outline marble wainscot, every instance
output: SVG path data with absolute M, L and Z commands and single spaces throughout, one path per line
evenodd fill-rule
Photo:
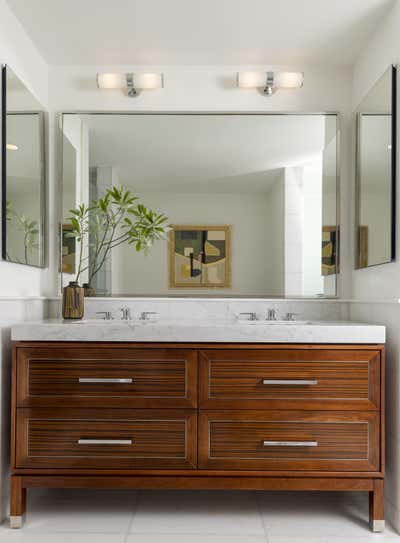
M 161 320 L 175 320 L 179 321 L 197 319 L 207 321 L 220 321 L 233 319 L 239 314 L 245 312 L 256 312 L 258 319 L 264 319 L 269 309 L 275 310 L 278 319 L 283 319 L 288 312 L 296 313 L 296 319 L 318 321 L 330 321 L 349 320 L 349 304 L 345 301 L 338 299 L 285 299 L 245 298 L 170 298 L 154 297 L 108 298 L 95 297 L 97 298 L 85 298 L 85 319 L 99 319 L 99 312 L 109 311 L 116 321 L 122 317 L 121 308 L 128 308 L 133 319 L 137 319 L 142 312 L 156 312 Z M 61 302 L 59 298 L 49 299 L 47 318 L 61 318 Z
M 12 339 L 16 341 L 67 341 L 152 342 L 192 342 L 263 343 L 350 344 L 381 344 L 385 342 L 385 327 L 383 326 L 343 321 L 332 322 L 326 321 L 273 322 L 259 321 L 241 321 L 237 319 L 210 320 L 192 319 L 173 319 L 161 319 L 153 321 L 132 320 L 128 321 L 114 320 L 107 321 L 103 320 L 64 321 L 53 319 L 17 324 L 12 329 Z

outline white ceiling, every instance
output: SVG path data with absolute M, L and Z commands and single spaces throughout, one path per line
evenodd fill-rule
M 393 0 L 110 0 L 6 0 L 10 7 L 21 22 L 46 61 L 51 65 L 128 64 L 313 64 L 328 63 L 338 65 L 351 65 L 384 15 L 392 5 Z
M 202 193 L 254 193 L 267 192 L 278 178 L 281 167 L 298 165 L 318 158 L 329 143 L 324 162 L 324 175 L 335 175 L 336 161 L 335 143 L 336 125 L 336 116 L 303 115 L 129 115 L 80 115 L 89 132 L 89 163 L 94 166 L 113 166 L 121 183 L 137 192 Z M 65 115 L 63 124 L 66 131 L 69 122 L 74 122 L 75 116 Z

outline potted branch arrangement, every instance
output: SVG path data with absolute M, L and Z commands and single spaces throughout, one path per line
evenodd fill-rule
M 84 298 L 85 288 L 79 285 L 83 274 L 87 272 L 88 279 L 85 287 L 87 291 L 91 290 L 91 282 L 102 267 L 114 247 L 127 243 L 137 251 L 147 253 L 155 241 L 165 239 L 168 231 L 167 218 L 164 214 L 158 213 L 138 202 L 138 198 L 122 186 L 111 186 L 106 192 L 103 198 L 93 201 L 89 207 L 82 203 L 75 209 L 70 210 L 71 231 L 67 233 L 67 237 L 74 237 L 79 245 L 79 254 L 75 279 L 68 284 L 63 290 L 63 306 L 62 311 L 64 319 L 82 319 L 84 312 Z M 88 253 L 85 255 L 85 247 Z

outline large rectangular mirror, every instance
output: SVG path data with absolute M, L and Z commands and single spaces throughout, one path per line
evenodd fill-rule
M 61 224 L 63 285 L 74 279 L 87 284 L 86 295 L 107 296 L 215 296 L 300 297 L 335 296 L 339 249 L 338 202 L 338 120 L 335 114 L 129 114 L 122 113 L 83 114 L 68 113 L 62 116 L 63 159 L 62 164 L 63 199 Z M 154 241 L 147 254 L 137 251 L 137 241 L 146 243 L 148 233 L 137 207 L 140 202 L 157 215 L 164 214 L 171 229 L 165 239 Z M 138 238 L 138 230 L 130 228 L 128 237 L 124 214 L 115 202 L 118 194 L 110 195 L 113 188 L 121 185 L 140 199 L 132 202 L 132 217 L 144 238 Z M 114 217 L 104 213 L 98 206 L 106 194 L 107 202 L 122 221 L 113 232 Z M 77 232 L 77 220 L 83 219 L 78 208 L 82 203 L 89 209 L 82 227 L 82 237 Z
M 44 114 L 43 108 L 36 98 L 12 70 L 9 66 L 3 66 L 2 71 L 2 258 L 11 262 L 43 268 L 45 264 L 45 181 Z
M 391 66 L 368 93 L 357 109 L 356 198 L 356 268 L 362 268 L 392 262 L 395 258 L 396 241 L 395 237 L 396 229 L 396 198 L 395 194 L 396 188 L 396 86 L 397 72 L 396 67 Z

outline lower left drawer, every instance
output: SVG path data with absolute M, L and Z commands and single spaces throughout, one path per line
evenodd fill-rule
M 195 411 L 185 410 L 158 410 L 92 409 L 88 410 L 72 409 L 32 409 L 18 408 L 17 413 L 17 425 L 15 449 L 15 468 L 49 468 L 128 469 L 143 468 L 156 469 L 195 468 L 197 464 L 197 419 Z

